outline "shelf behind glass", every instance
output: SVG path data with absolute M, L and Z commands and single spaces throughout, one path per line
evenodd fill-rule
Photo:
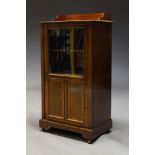
M 83 45 L 83 28 L 75 27 L 73 28 L 57 28 L 49 29 L 48 32 L 48 36 L 49 42 L 48 40 L 49 50 L 49 73 L 62 74 L 81 75 L 83 75 L 83 58 L 84 54 Z

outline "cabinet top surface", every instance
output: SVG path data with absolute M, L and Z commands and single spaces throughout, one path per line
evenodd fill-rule
M 112 22 L 111 19 L 111 14 L 109 13 L 103 12 L 105 13 L 100 13 L 84 14 L 80 14 L 64 15 L 59 15 L 55 18 L 51 20 L 47 21 L 42 21 L 39 23 L 62 23 L 66 22 L 64 23 L 69 22 Z

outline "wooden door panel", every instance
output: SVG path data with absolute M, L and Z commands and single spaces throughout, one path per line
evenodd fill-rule
M 53 118 L 58 119 L 64 119 L 64 81 L 63 79 L 49 78 L 49 90 L 48 88 L 49 94 L 48 92 L 49 100 L 49 117 L 55 119 Z
M 84 83 L 83 81 L 73 80 L 67 80 L 67 111 L 66 109 L 67 113 L 67 118 L 66 118 L 67 120 L 76 124 L 76 123 L 78 124 L 80 123 L 81 125 L 84 121 Z

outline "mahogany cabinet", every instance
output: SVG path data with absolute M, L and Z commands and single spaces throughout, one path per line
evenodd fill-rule
M 96 138 L 107 131 L 112 128 L 111 111 L 111 71 L 112 43 L 112 21 L 109 13 L 96 13 L 94 14 L 64 15 L 60 15 L 50 21 L 45 21 L 41 22 L 41 60 L 42 82 L 42 118 L 39 122 L 39 126 L 44 130 L 50 128 L 57 128 L 74 132 L 80 133 L 89 143 Z

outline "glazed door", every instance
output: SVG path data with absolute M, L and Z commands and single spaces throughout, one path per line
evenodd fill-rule
M 84 88 L 85 83 L 84 76 L 84 27 L 67 27 L 63 28 L 57 27 L 47 27 L 45 32 L 47 37 L 46 43 L 47 47 L 45 51 L 46 65 L 45 64 L 46 76 L 45 80 L 46 85 L 45 94 L 47 94 L 45 99 L 46 111 L 46 118 L 52 120 L 65 123 L 83 126 L 84 124 L 84 95 L 85 97 Z

